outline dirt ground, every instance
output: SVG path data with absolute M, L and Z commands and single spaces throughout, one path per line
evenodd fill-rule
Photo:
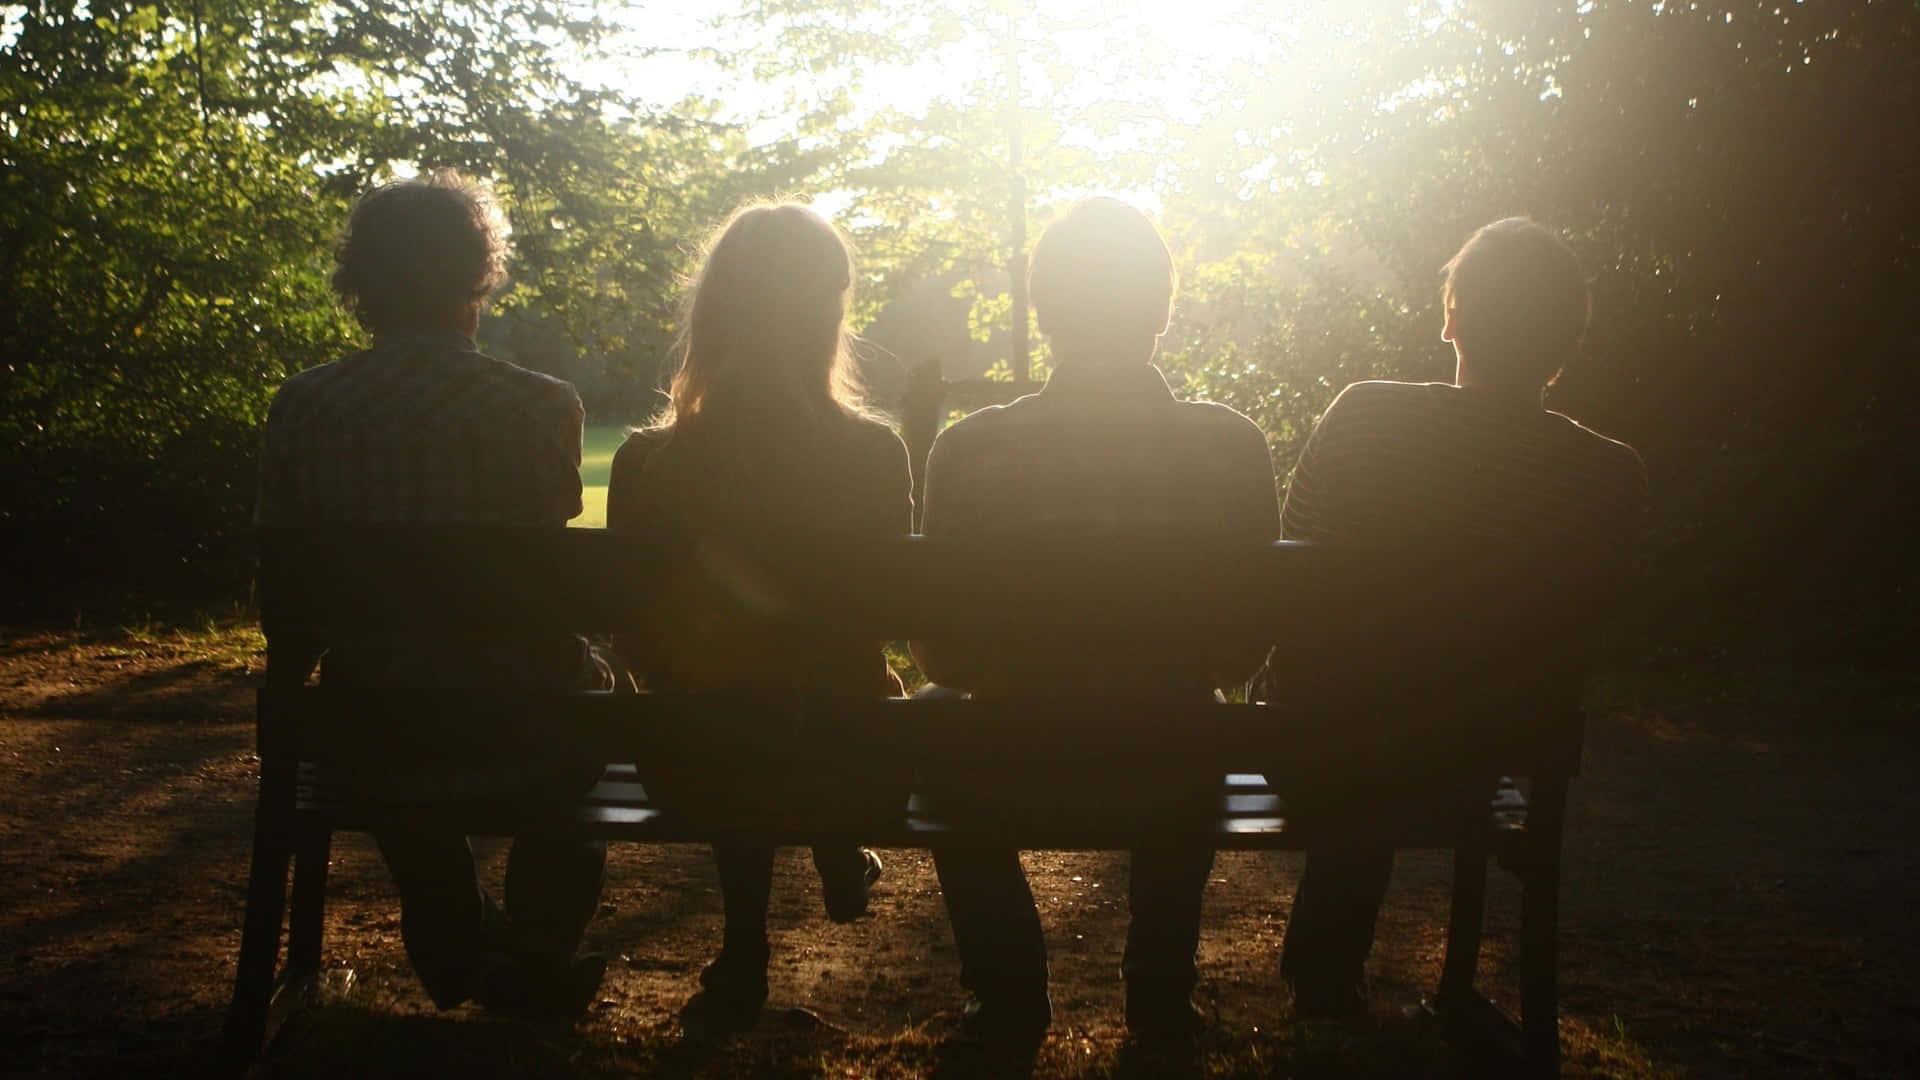
M 1601 692 L 1571 815 L 1561 943 L 1568 1076 L 1920 1076 L 1919 851 L 1911 836 L 1920 807 L 1914 679 L 1811 680 L 1789 676 L 1743 680 L 1737 694 L 1611 685 Z M 210 1064 L 238 948 L 254 777 L 250 704 L 259 662 L 247 639 L 162 632 L 14 630 L 0 635 L 0 1066 L 5 1076 L 200 1075 Z M 615 956 L 599 1001 L 578 1029 L 522 1027 L 467 1009 L 437 1015 L 407 970 L 386 873 L 364 836 L 336 840 L 321 1003 L 293 1018 L 262 1066 L 267 1076 L 554 1075 L 972 1076 L 1022 1071 L 957 1048 L 958 971 L 936 881 L 924 852 L 891 850 L 871 916 L 845 928 L 826 922 L 803 854 L 786 852 L 774 903 L 773 997 L 758 1029 L 716 1047 L 682 1040 L 676 1015 L 719 938 L 719 900 L 707 852 L 691 846 L 617 845 L 588 946 Z M 1437 977 L 1449 866 L 1442 855 L 1402 855 L 1372 964 L 1375 1020 L 1336 1028 L 1292 1025 L 1276 965 L 1298 858 L 1258 854 L 1220 855 L 1207 898 L 1199 996 L 1213 1027 L 1195 1054 L 1176 1061 L 1145 1056 L 1125 1038 L 1117 964 L 1125 917 L 1125 860 L 1116 854 L 1028 854 L 1053 959 L 1054 1033 L 1031 1066 L 1037 1076 L 1382 1076 L 1458 1070 L 1422 1023 L 1399 1016 Z M 1517 891 L 1496 874 L 1482 982 L 1498 1003 L 1513 1005 Z

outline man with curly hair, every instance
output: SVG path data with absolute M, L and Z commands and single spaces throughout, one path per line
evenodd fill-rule
M 376 186 L 357 202 L 337 249 L 333 288 L 372 337 L 372 348 L 294 375 L 273 400 L 263 446 L 256 522 L 269 527 L 397 523 L 492 523 L 560 528 L 582 510 L 579 472 L 584 411 L 572 385 L 481 354 L 474 344 L 481 308 L 506 277 L 507 223 L 489 190 L 450 171 Z M 467 837 L 426 825 L 390 824 L 374 834 L 402 896 L 402 934 L 412 963 L 437 1007 L 450 1008 L 472 998 L 495 1012 L 575 1015 L 589 1004 L 603 974 L 603 960 L 573 957 L 602 887 L 605 845 L 532 832 L 516 838 L 509 860 L 504 908 L 480 886 Z M 268 679 L 304 682 L 316 667 L 327 685 L 611 689 L 610 672 L 579 636 L 422 642 L 396 633 L 324 643 L 274 640 Z M 395 770 L 373 761 L 366 776 L 345 778 L 369 797 L 476 794 L 513 797 L 535 805 L 574 799 L 596 780 L 600 769 L 590 761 L 485 774 Z

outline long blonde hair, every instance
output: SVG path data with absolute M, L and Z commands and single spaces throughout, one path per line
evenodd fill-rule
M 868 415 L 852 360 L 846 317 L 852 295 L 853 267 L 851 246 L 831 223 L 802 202 L 749 203 L 736 210 L 710 239 L 687 296 L 679 349 L 682 363 L 668 385 L 668 404 L 652 425 L 657 430 L 703 424 L 716 414 L 742 406 L 762 406 L 754 421 L 796 421 L 803 427 Z

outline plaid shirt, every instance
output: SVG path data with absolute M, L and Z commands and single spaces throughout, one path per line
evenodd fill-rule
M 582 510 L 579 470 L 584 411 L 571 384 L 480 354 L 466 341 L 450 336 L 412 336 L 381 340 L 373 349 L 297 374 L 282 387 L 272 403 L 264 440 L 255 523 L 262 525 L 417 523 L 499 523 L 561 527 Z M 582 638 L 553 642 L 413 642 L 382 636 L 332 645 L 323 674 L 330 680 L 369 685 L 470 686 L 576 685 L 588 663 Z

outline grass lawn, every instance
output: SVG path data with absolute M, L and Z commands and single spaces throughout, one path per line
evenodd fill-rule
M 606 523 L 606 494 L 612 456 L 624 439 L 629 426 L 625 424 L 589 425 L 584 431 L 581 472 L 583 487 L 584 512 L 570 523 L 573 527 L 604 528 Z

